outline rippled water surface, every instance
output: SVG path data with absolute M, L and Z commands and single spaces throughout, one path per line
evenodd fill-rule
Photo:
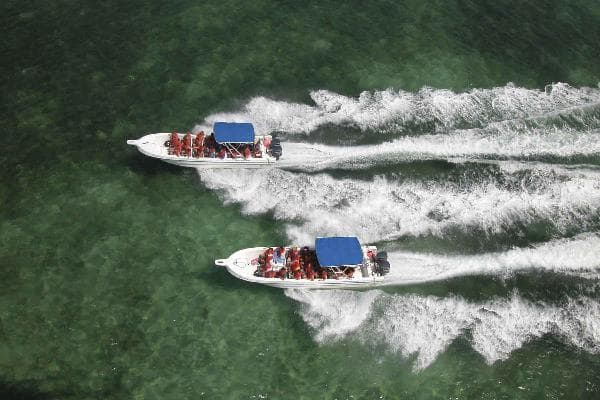
M 8 2 L 2 5 L 2 26 L 0 178 L 0 398 L 51 399 L 217 399 L 413 399 L 593 399 L 600 396 L 600 6 L 595 1 L 539 1 L 523 3 L 503 0 L 488 4 L 468 1 L 334 2 L 86 2 Z M 370 291 L 282 291 L 245 284 L 213 266 L 213 260 L 254 245 L 310 242 L 318 235 L 351 235 L 388 251 L 393 267 L 386 286 Z M 252 122 L 260 133 L 278 133 L 283 140 L 285 169 L 246 171 L 200 171 L 176 168 L 145 157 L 124 143 L 147 132 L 208 129 L 218 120 Z

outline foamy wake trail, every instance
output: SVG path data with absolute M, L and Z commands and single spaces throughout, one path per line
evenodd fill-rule
M 592 353 L 600 353 L 600 303 L 595 299 L 587 298 L 573 299 L 560 306 L 539 302 L 533 303 L 516 294 L 507 299 L 498 299 L 482 302 L 470 302 L 456 296 L 441 298 L 430 296 L 408 295 L 392 295 L 377 291 L 361 292 L 339 291 L 313 291 L 287 290 L 285 295 L 301 303 L 299 314 L 314 331 L 315 340 L 322 344 L 347 338 L 369 345 L 383 345 L 405 357 L 415 356 L 414 370 L 420 370 L 430 365 L 459 336 L 467 337 L 476 351 L 480 353 L 489 364 L 509 357 L 510 353 L 526 343 L 549 333 L 567 344 Z
M 541 116 L 572 108 L 596 104 L 600 101 L 600 88 L 575 88 L 563 83 L 557 83 L 546 87 L 545 91 L 515 87 L 511 84 L 501 87 L 486 89 L 476 89 L 463 93 L 455 93 L 449 90 L 425 88 L 416 93 L 403 91 L 387 90 L 361 93 L 358 98 L 349 97 L 325 90 L 314 91 L 310 93 L 314 106 L 303 104 L 272 100 L 264 97 L 254 97 L 239 112 L 213 114 L 195 129 L 209 129 L 215 121 L 253 122 L 259 132 L 309 133 L 324 125 L 353 126 L 362 130 L 393 131 L 402 131 L 405 127 L 420 126 L 432 126 L 434 131 L 451 129 L 457 127 L 483 127 L 492 122 Z
M 340 235 L 356 235 L 364 242 L 395 239 L 404 236 L 432 235 L 442 237 L 456 230 L 491 235 L 511 231 L 518 226 L 539 222 L 548 224 L 560 232 L 571 228 L 583 232 L 592 227 L 600 211 L 600 180 L 584 176 L 558 176 L 550 171 L 532 171 L 524 175 L 509 175 L 502 185 L 492 178 L 482 177 L 477 182 L 468 177 L 461 183 L 434 183 L 397 180 L 391 181 L 378 176 L 371 181 L 348 179 L 335 179 L 328 175 L 312 175 L 272 169 L 257 171 L 199 171 L 202 180 L 208 188 L 219 190 L 226 203 L 239 203 L 246 214 L 258 214 L 272 212 L 276 219 L 287 221 L 287 235 L 299 243 L 309 243 L 317 236 Z
M 495 274 L 506 275 L 515 272 L 535 269 L 568 274 L 590 279 L 600 279 L 600 237 L 595 234 L 582 234 L 573 239 L 560 239 L 545 243 L 532 248 L 516 248 L 509 251 L 474 255 L 452 256 L 444 256 L 406 252 L 394 252 L 389 254 L 389 260 L 392 267 L 390 274 L 386 278 L 386 285 L 396 285 L 420 283 L 446 279 L 460 276 L 473 275 Z
M 279 165 L 283 167 L 292 167 L 299 170 L 314 171 L 331 168 L 361 169 L 375 165 L 414 160 L 433 159 L 451 159 L 461 157 L 475 160 L 479 157 L 494 158 L 528 158 L 545 156 L 568 157 L 579 155 L 593 155 L 600 154 L 600 130 L 588 131 L 579 131 L 572 129 L 557 129 L 549 130 L 535 129 L 523 135 L 516 131 L 505 130 L 497 134 L 489 134 L 477 129 L 455 131 L 450 135 L 432 135 L 406 136 L 391 142 L 376 145 L 343 147 L 318 144 L 290 143 L 283 143 L 284 155 Z

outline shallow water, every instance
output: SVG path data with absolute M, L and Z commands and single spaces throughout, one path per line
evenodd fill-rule
M 1 122 L 0 153 L 0 398 L 145 398 L 329 398 L 333 399 L 414 398 L 597 398 L 600 394 L 600 61 L 600 9 L 595 1 L 540 1 L 524 4 L 501 0 L 487 6 L 470 1 L 309 3 L 239 2 L 66 2 L 10 2 L 2 6 Z M 213 260 L 249 246 L 310 241 L 317 235 L 353 235 L 387 250 L 394 264 L 389 286 L 371 291 L 281 291 L 244 284 L 212 265 Z M 125 145 L 125 140 L 153 131 L 202 129 L 221 119 L 253 122 L 260 132 L 276 132 L 283 138 L 288 165 L 285 170 L 197 172 L 150 160 Z

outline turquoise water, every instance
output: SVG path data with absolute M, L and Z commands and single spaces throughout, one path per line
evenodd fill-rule
M 511 399 L 598 398 L 600 390 L 600 169 L 600 5 L 593 1 L 479 2 L 462 1 L 416 2 L 213 2 L 17 2 L 2 4 L 2 25 L 0 177 L 0 397 L 33 399 L 328 398 L 335 399 L 458 398 Z M 388 251 L 394 262 L 392 285 L 375 291 L 286 292 L 244 284 L 213 266 L 213 260 L 248 246 L 310 241 L 315 235 L 353 234 Z M 146 158 L 124 143 L 147 132 L 200 129 L 219 119 L 251 120 L 261 132 L 279 132 L 286 145 L 312 144 L 334 155 L 322 161 L 307 153 L 307 163 L 292 170 L 199 173 Z

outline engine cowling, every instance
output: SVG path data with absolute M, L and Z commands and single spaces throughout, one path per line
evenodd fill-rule
M 391 267 L 388 261 L 387 253 L 384 251 L 382 251 L 377 253 L 375 260 L 376 268 L 376 272 L 381 275 L 383 276 L 389 273 Z
M 281 157 L 283 152 L 281 144 L 280 139 L 276 137 L 275 136 L 272 140 L 271 145 L 271 155 L 276 158 L 277 161 L 280 157 Z

